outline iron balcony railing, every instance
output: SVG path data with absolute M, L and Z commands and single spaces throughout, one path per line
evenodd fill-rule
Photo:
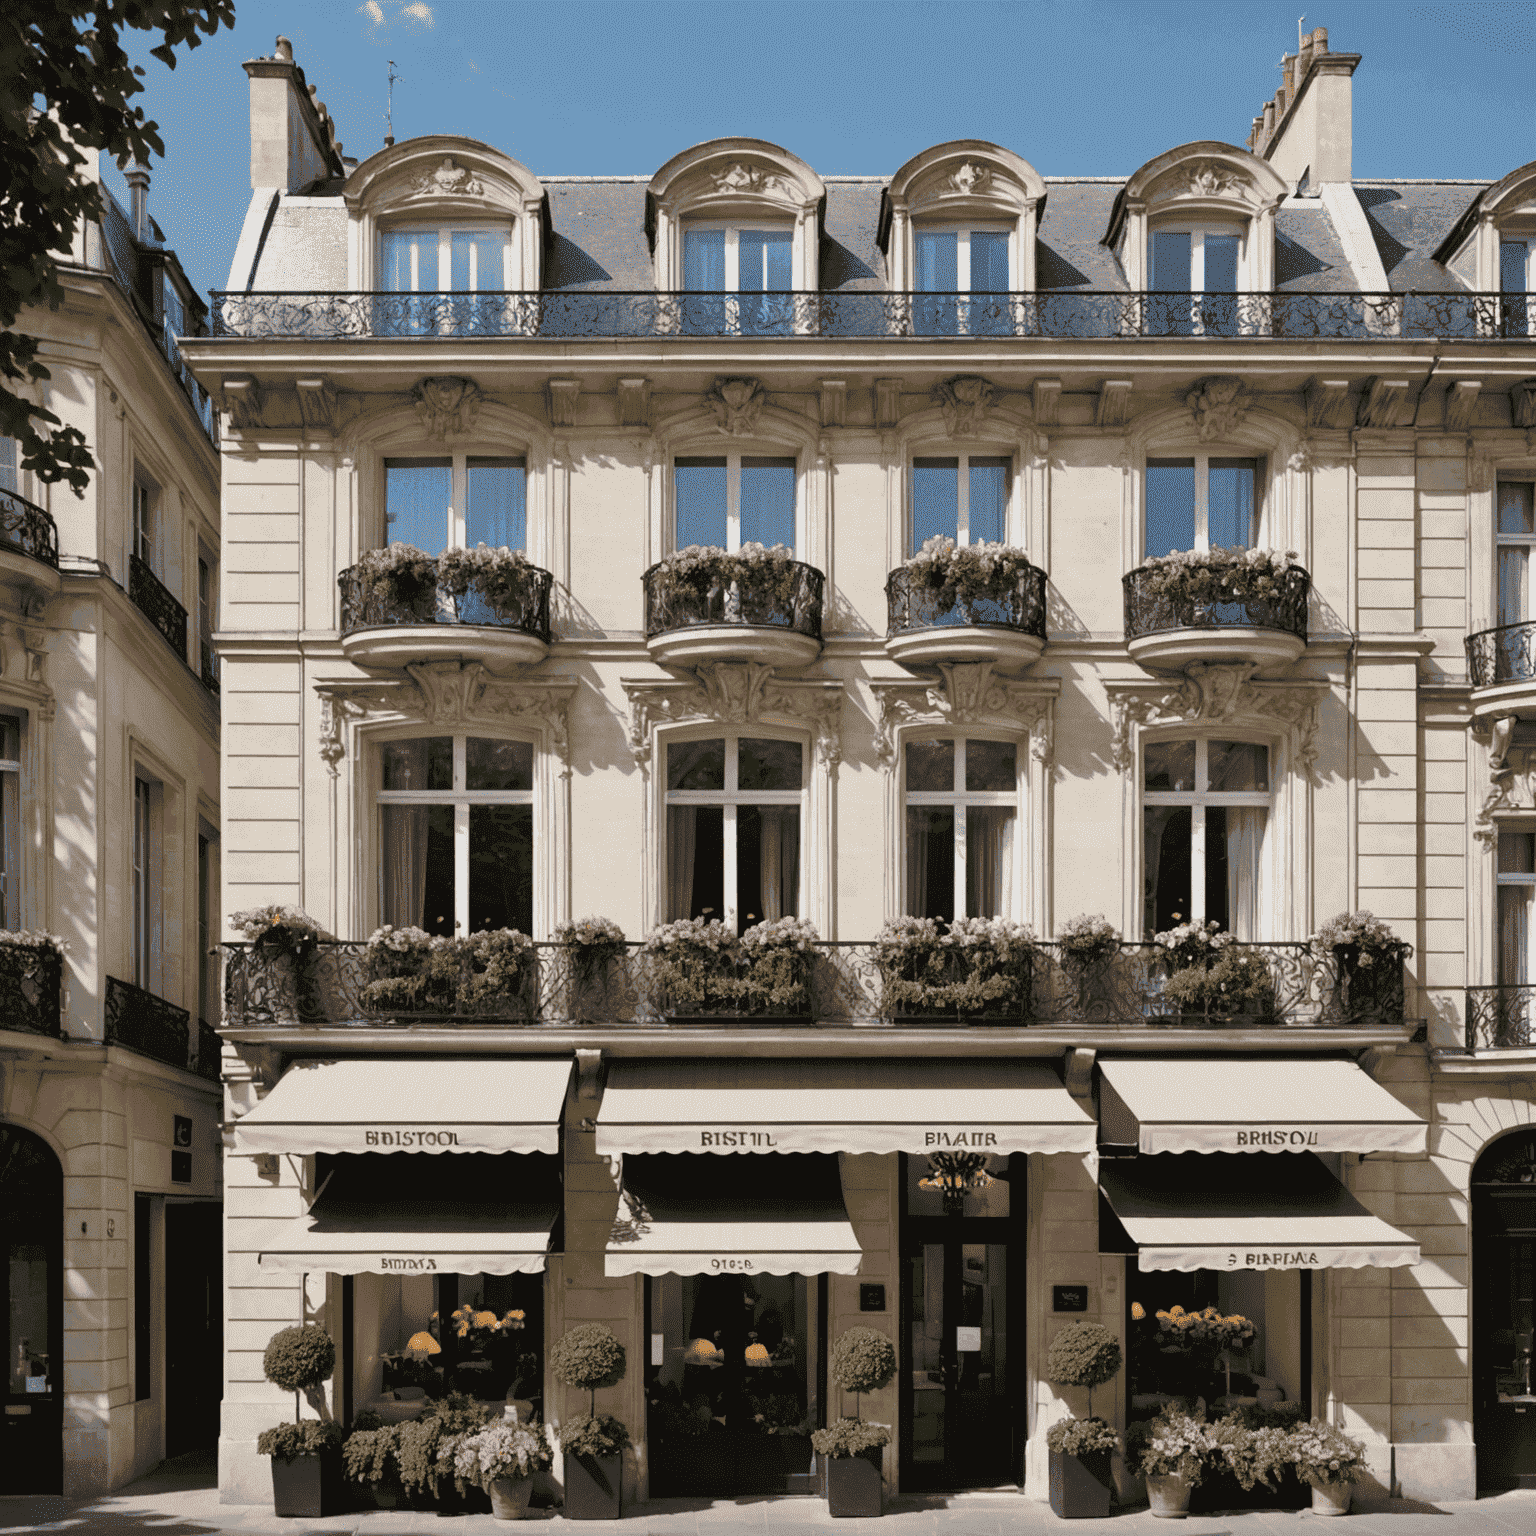
M 1211 293 L 1064 291 L 965 294 L 856 291 L 746 293 L 581 290 L 434 293 L 281 291 L 211 293 L 211 334 L 217 337 L 331 339 L 423 337 L 596 339 L 729 337 L 1106 339 L 1155 337 L 1275 340 L 1526 340 L 1536 333 L 1536 307 L 1523 295 L 1467 292 L 1329 292 Z
M 1528 1048 L 1536 1045 L 1536 985 L 1509 984 L 1466 989 L 1465 1046 L 1468 1051 L 1511 1048 Z
M 1031 564 L 1011 588 L 947 600 L 943 590 L 930 587 L 905 566 L 890 572 L 886 585 L 888 608 L 888 637 L 914 630 L 939 627 L 973 626 L 1006 629 L 1045 639 L 1047 574 Z
M 61 1035 L 62 957 L 55 947 L 0 943 L 0 1028 L 57 1038 Z
M 793 561 L 786 586 L 779 581 L 782 568 L 775 563 L 768 564 L 762 575 L 704 584 L 681 576 L 665 561 L 652 566 L 643 575 L 646 639 L 692 627 L 735 626 L 776 628 L 820 639 L 822 631 L 825 578 L 822 572 L 803 562 Z
M 129 598 L 145 615 L 185 663 L 187 653 L 187 611 L 172 595 L 145 561 L 135 553 L 130 558 Z
M 1500 626 L 1469 635 L 1464 640 L 1472 688 L 1483 688 L 1511 683 L 1536 681 L 1536 621 L 1525 621 Z
M 108 976 L 106 992 L 106 1040 L 108 1044 L 121 1046 L 147 1058 L 184 1070 L 189 1070 L 191 1041 L 189 1012 L 135 985 Z
M 1170 580 L 1165 570 L 1143 566 L 1123 576 L 1125 627 L 1127 641 L 1184 628 L 1261 628 L 1287 632 L 1307 640 L 1310 575 L 1299 566 L 1291 566 L 1274 576 L 1259 574 L 1235 563 L 1231 568 L 1195 567 L 1193 580 Z
M 428 584 L 405 592 L 397 583 L 386 583 L 354 566 L 343 571 L 337 579 L 341 598 L 341 634 L 374 627 L 450 624 L 462 624 L 513 629 L 549 642 L 552 574 L 530 564 L 520 570 L 516 582 L 498 584 L 494 590 L 475 577 L 466 592 L 456 593 L 441 585 Z
M 1333 953 L 1320 955 L 1304 942 L 1233 946 L 1262 957 L 1271 985 L 1249 1013 L 1225 1014 L 1176 1008 L 1163 994 L 1170 974 L 1168 950 L 1154 944 L 1126 943 L 1087 967 L 1063 962 L 1056 944 L 1036 945 L 1020 994 L 980 1015 L 925 1011 L 891 1002 L 886 994 L 902 972 L 872 943 L 819 942 L 799 976 L 800 1004 L 794 1011 L 769 1014 L 708 1003 L 701 1008 L 683 1009 L 670 1000 L 667 968 L 635 943 L 594 961 L 575 948 L 540 942 L 510 993 L 466 1005 L 403 1007 L 370 997 L 370 986 L 385 979 L 363 941 L 326 941 L 297 953 L 246 944 L 225 944 L 225 1024 L 232 1028 L 437 1025 L 686 1027 L 691 1025 L 953 1027 L 1051 1027 L 1088 1030 L 1140 1030 L 1173 1026 L 1211 1028 L 1394 1028 L 1404 1024 L 1404 945 L 1398 956 L 1365 968 Z
M 49 513 L 15 492 L 0 488 L 0 547 L 20 553 L 56 569 L 59 563 L 56 523 Z

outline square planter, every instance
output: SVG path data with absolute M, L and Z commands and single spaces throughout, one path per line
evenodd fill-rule
M 882 1514 L 882 1448 L 874 1447 L 847 1457 L 828 1457 L 823 1460 L 829 1514 L 834 1517 L 863 1518 L 876 1517 Z
M 564 1516 L 574 1520 L 617 1520 L 622 1515 L 622 1454 L 599 1458 L 567 1453 L 565 1459 Z
M 1109 1453 L 1080 1457 L 1053 1450 L 1049 1454 L 1049 1499 L 1052 1510 L 1059 1518 L 1106 1518 L 1109 1513 L 1114 1487 Z
M 271 1457 L 275 1515 L 284 1518 L 317 1518 L 344 1512 L 348 1504 L 339 1455 L 306 1454 L 288 1459 Z

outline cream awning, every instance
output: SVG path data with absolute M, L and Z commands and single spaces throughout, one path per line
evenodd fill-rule
M 1219 1271 L 1383 1267 L 1404 1267 L 1421 1262 L 1418 1243 L 1370 1212 L 1311 1154 L 1282 1154 L 1261 1161 L 1234 1154 L 1161 1154 L 1100 1163 L 1100 1187 L 1114 1214 L 1137 1250 L 1140 1271 L 1209 1269 Z
M 527 1153 L 557 1153 L 560 1123 L 572 1066 L 571 1058 L 519 1060 L 427 1059 L 410 1057 L 385 1060 L 300 1061 L 291 1066 L 266 1097 L 235 1124 L 236 1153 Z
M 754 1060 L 622 1060 L 613 1064 L 597 1121 L 596 1150 L 606 1156 L 646 1153 L 932 1152 L 964 1149 L 996 1155 L 1093 1151 L 1095 1126 L 1048 1065 L 1017 1059 Z
M 823 1153 L 775 1155 L 721 1161 L 698 1155 L 642 1155 L 625 1157 L 621 1203 L 606 1251 L 605 1272 L 609 1277 L 675 1274 L 857 1274 L 862 1253 L 844 1205 L 837 1158 Z
M 1400 1152 L 1424 1154 L 1427 1141 L 1427 1124 L 1350 1060 L 1295 1057 L 1263 1058 L 1233 1056 L 1217 1058 L 1101 1059 L 1100 1140 L 1107 1145 L 1134 1146 L 1143 1154 L 1190 1152 Z

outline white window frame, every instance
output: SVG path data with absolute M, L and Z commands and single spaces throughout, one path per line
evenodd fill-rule
M 1521 292 L 1528 296 L 1536 291 L 1536 239 L 1518 235 L 1512 236 L 1501 234 L 1499 238 L 1499 292 Z M 1508 290 L 1503 287 L 1503 253 L 1505 246 L 1523 246 L 1525 251 L 1524 266 L 1524 280 L 1525 286 L 1523 290 Z
M 959 462 L 957 497 L 957 547 L 969 546 L 969 465 L 973 458 L 1002 458 L 1006 464 L 1007 484 L 1004 507 L 1004 544 L 1013 544 L 1012 533 L 1015 524 L 1014 509 L 1017 476 L 1013 453 L 1006 448 L 954 452 L 939 444 L 929 444 L 913 448 L 908 457 L 906 478 L 907 510 L 905 546 L 908 556 L 916 554 L 914 522 L 915 518 L 915 491 L 913 480 L 916 458 L 957 458 Z
M 532 850 L 533 888 L 530 905 L 532 926 L 537 930 L 540 920 L 538 895 L 541 827 L 538 810 L 539 744 L 526 736 L 471 728 L 460 731 L 417 730 L 389 736 L 374 743 L 377 755 L 375 805 L 451 805 L 454 810 L 454 932 L 461 936 L 470 934 L 469 920 L 470 886 L 470 807 L 482 805 L 526 805 L 532 809 Z M 449 790 L 387 790 L 382 787 L 382 759 L 385 746 L 391 743 L 449 737 L 453 744 L 453 788 Z M 528 742 L 533 750 L 530 790 L 467 790 L 467 740 L 471 738 Z M 386 910 L 384 901 L 385 839 L 382 814 L 377 816 L 376 900 L 381 914 Z
M 1241 221 L 1172 219 L 1155 223 L 1148 231 L 1147 267 L 1149 291 L 1176 293 L 1184 290 L 1154 289 L 1151 280 L 1156 267 L 1154 252 L 1157 235 L 1166 233 L 1191 235 L 1190 275 L 1190 295 L 1202 295 L 1206 292 L 1204 243 L 1207 236 L 1236 237 L 1238 241 L 1236 272 L 1237 292 L 1250 291 L 1247 275 L 1249 225 Z
M 668 548 L 674 551 L 681 548 L 677 536 L 676 470 L 678 459 L 725 457 L 727 482 L 726 503 L 726 553 L 737 553 L 741 546 L 741 471 L 743 458 L 773 458 L 793 460 L 795 479 L 794 536 L 793 554 L 797 560 L 802 542 L 802 479 L 799 454 L 794 451 L 754 449 L 749 451 L 731 450 L 724 454 L 704 448 L 677 451 L 672 454 L 669 490 L 671 498 Z
M 529 456 L 525 450 L 489 451 L 469 451 L 458 449 L 447 452 L 412 452 L 392 453 L 382 456 L 379 462 L 380 488 L 377 548 L 385 548 L 390 541 L 388 517 L 388 467 L 392 464 L 451 459 L 450 499 L 447 511 L 445 548 L 466 548 L 467 472 L 469 459 L 523 459 L 525 535 L 523 553 L 532 541 L 532 517 L 529 502 Z
M 970 269 L 970 240 L 973 233 L 1002 233 L 1008 237 L 1008 292 L 1017 291 L 1017 224 L 1000 220 L 975 220 L 963 222 L 922 222 L 913 226 L 914 263 L 913 268 L 914 292 L 941 293 L 945 290 L 919 290 L 915 288 L 917 266 L 916 255 L 917 245 L 923 235 L 955 233 L 957 239 L 957 293 L 968 293 L 972 291 Z
M 790 237 L 791 271 L 793 275 L 795 225 L 793 220 L 775 218 L 746 220 L 738 219 L 684 219 L 682 226 L 682 249 L 685 254 L 687 237 L 690 232 L 724 230 L 724 292 L 740 293 L 740 237 L 743 232 L 785 234 Z M 710 290 L 682 290 L 684 292 L 706 292 Z M 686 271 L 686 257 L 684 253 L 682 270 Z M 767 292 L 794 291 L 774 289 Z M 766 278 L 766 249 L 764 253 Z
M 667 753 L 672 746 L 724 738 L 725 773 L 723 790 L 674 790 L 663 787 L 662 863 L 665 867 L 667 813 L 671 806 L 722 807 L 722 921 L 735 932 L 741 931 L 736 901 L 738 884 L 737 808 L 743 805 L 759 806 L 792 805 L 798 809 L 800 834 L 797 878 L 796 913 L 806 914 L 808 895 L 807 822 L 811 744 L 794 732 L 753 723 L 743 727 L 712 726 L 665 736 L 660 743 L 664 787 L 668 778 Z M 739 740 L 744 739 L 787 741 L 800 746 L 802 783 L 800 790 L 739 790 Z M 661 870 L 662 922 L 676 920 L 666 911 L 667 869 Z
M 160 783 L 138 768 L 134 771 L 130 849 L 132 907 L 130 937 L 133 985 L 160 996 L 164 969 L 164 915 L 163 888 L 164 854 L 162 830 L 163 794 Z
M 967 811 L 969 807 L 1012 807 L 1015 816 L 1010 885 L 1012 911 L 996 914 L 1007 919 L 1017 916 L 1026 873 L 1024 804 L 1028 770 L 1027 746 L 1009 734 L 977 730 L 962 732 L 937 730 L 904 735 L 901 744 L 902 800 L 901 892 L 903 909 L 907 904 L 908 839 L 906 809 L 945 805 L 954 811 L 954 844 L 953 891 L 957 907 L 967 906 Z M 969 791 L 965 789 L 966 745 L 970 740 L 1002 742 L 1015 746 L 1015 787 L 1013 791 Z M 948 740 L 954 742 L 953 787 L 950 791 L 912 791 L 906 785 L 907 749 L 911 744 Z M 974 915 L 964 910 L 953 912 L 950 917 L 968 917 Z
M 1504 485 L 1524 484 L 1530 489 L 1532 497 L 1536 503 L 1536 483 L 1514 475 L 1500 476 L 1495 482 L 1494 501 L 1495 561 L 1495 618 L 1498 626 L 1527 622 L 1533 617 L 1531 584 L 1536 572 L 1536 534 L 1506 534 L 1499 529 L 1499 503 Z M 1502 611 L 1503 584 L 1501 574 L 1503 551 L 1512 549 L 1522 550 L 1526 556 L 1522 582 L 1522 614 L 1518 617 L 1510 617 Z
M 1260 862 L 1259 881 L 1261 904 L 1257 928 L 1261 934 L 1269 930 L 1268 871 L 1276 813 L 1276 754 L 1273 745 L 1237 734 L 1214 735 L 1181 733 L 1145 738 L 1141 741 L 1142 807 L 1187 807 L 1191 808 L 1190 893 L 1191 912 L 1183 915 L 1184 922 L 1198 923 L 1206 920 L 1205 862 L 1206 850 L 1206 814 L 1208 807 L 1263 807 L 1267 812 Z M 1213 791 L 1209 789 L 1209 744 L 1213 739 L 1261 747 L 1265 752 L 1270 789 L 1266 791 Z M 1194 791 L 1155 791 L 1145 788 L 1145 756 L 1148 746 L 1168 746 L 1192 740 L 1196 747 Z M 1144 886 L 1137 900 L 1144 924 L 1146 902 Z M 1138 815 L 1139 835 L 1145 840 L 1145 815 Z M 1143 845 L 1140 867 L 1145 872 L 1147 855 Z M 1150 941 L 1152 933 L 1142 935 Z
M 1246 548 L 1264 548 L 1265 508 L 1268 463 L 1266 454 L 1245 451 L 1169 450 L 1148 451 L 1143 464 L 1143 477 L 1140 540 L 1142 555 L 1146 559 L 1149 500 L 1145 482 L 1153 461 L 1193 459 L 1195 469 L 1194 552 L 1205 553 L 1211 549 L 1209 531 L 1209 468 L 1212 459 L 1249 459 L 1255 463 L 1254 498 L 1252 543 Z
M 25 826 L 24 768 L 23 763 L 26 751 L 27 716 L 23 710 L 0 704 L 0 714 L 15 720 L 17 735 L 17 755 L 16 759 L 0 758 L 0 778 L 14 774 L 16 792 L 12 798 L 17 812 L 17 823 L 13 830 L 15 866 L 7 868 L 4 859 L 5 849 L 0 845 L 0 922 L 4 921 L 5 908 L 13 904 L 17 914 L 16 927 L 24 930 L 27 926 L 24 900 L 26 893 L 26 878 L 24 867 L 27 861 L 28 842 Z
M 484 233 L 504 230 L 503 255 L 503 281 L 515 271 L 515 220 L 504 227 L 500 220 L 442 222 L 424 221 L 390 223 L 380 227 L 378 261 L 382 280 L 384 242 L 388 236 L 398 234 L 423 234 L 435 230 L 437 234 L 437 268 L 435 284 L 424 286 L 421 281 L 421 248 L 418 243 L 411 246 L 411 287 L 390 292 L 506 292 L 505 288 L 481 289 L 477 282 L 478 247 L 470 246 L 471 268 L 469 289 L 457 290 L 452 288 L 452 235 L 456 233 Z
M 136 463 L 132 480 L 131 528 L 130 532 L 132 553 L 136 555 L 157 575 L 156 559 L 157 543 L 155 536 L 159 495 L 158 488 Z

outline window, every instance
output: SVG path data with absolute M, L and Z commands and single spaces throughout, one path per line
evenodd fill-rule
M 25 928 L 21 913 L 22 878 L 21 779 L 20 745 L 21 719 L 16 715 L 0 715 L 0 925 L 11 932 Z
M 162 951 L 162 854 L 160 836 L 160 785 L 136 774 L 134 781 L 133 818 L 131 836 L 132 875 L 132 918 L 131 933 L 133 981 L 136 986 L 157 993 L 161 983 Z
M 1150 236 L 1149 267 L 1152 293 L 1147 318 L 1148 333 L 1183 335 L 1204 334 L 1237 335 L 1236 305 L 1229 296 L 1238 293 L 1242 236 L 1231 230 L 1196 225 L 1185 227 L 1156 229 Z
M 1503 306 L 1505 333 L 1524 335 L 1531 331 L 1536 312 L 1532 310 L 1529 298 L 1536 275 L 1533 269 L 1532 249 L 1536 241 L 1501 240 L 1499 252 L 1500 288 L 1504 298 Z
M 454 735 L 387 742 L 381 748 L 381 903 L 384 923 L 396 926 L 417 926 L 436 936 L 504 928 L 533 933 L 533 745 L 529 742 Z
M 1008 300 L 965 299 L 958 295 L 1006 295 L 1010 292 L 1009 233 L 1005 226 L 986 228 L 927 228 L 914 231 L 915 287 L 919 293 L 947 296 L 914 300 L 914 329 L 917 334 L 1008 334 L 1011 330 L 1011 309 Z
M 0 490 L 20 494 L 20 466 L 19 445 L 16 439 L 0 433 Z
M 736 551 L 746 542 L 795 548 L 796 496 L 796 458 L 746 456 L 734 453 L 722 456 L 677 458 L 674 463 L 675 549 L 701 544 Z
M 1533 904 L 1536 900 L 1536 834 L 1529 831 L 1501 831 L 1497 846 L 1497 878 L 1498 934 L 1497 981 L 1504 986 L 1526 986 L 1536 979 L 1536 966 L 1533 962 L 1532 945 L 1536 930 L 1532 923 Z
M 1160 458 L 1147 460 L 1144 559 L 1180 551 L 1254 547 L 1257 537 L 1258 508 L 1256 497 L 1263 460 L 1213 457 L 1204 453 L 1185 458 Z
M 666 749 L 667 864 L 666 873 L 667 919 L 715 916 L 737 931 L 756 922 L 800 914 L 800 811 L 804 782 L 804 749 L 798 741 L 729 735 L 669 744 Z
M 381 233 L 380 289 L 390 292 L 498 292 L 507 289 L 506 275 L 512 268 L 511 229 L 506 225 L 424 225 L 400 227 Z
M 788 334 L 793 328 L 792 228 L 746 228 L 731 224 L 693 224 L 683 232 L 683 290 L 708 297 L 685 298 L 682 320 L 685 334 Z M 722 294 L 763 295 L 758 298 L 721 298 Z
M 213 949 L 219 932 L 217 916 L 217 897 L 216 832 L 200 822 L 197 840 L 198 1005 L 198 1019 L 216 1025 L 221 1017 L 218 955 Z
M 906 908 L 908 915 L 935 918 L 1012 916 L 1015 835 L 1018 805 L 1018 750 L 1015 742 L 957 737 L 909 742 L 906 746 Z
M 912 476 L 911 552 L 917 552 L 929 537 L 944 536 L 962 545 L 990 542 L 1006 542 L 1011 466 L 1007 457 L 963 454 L 949 457 L 922 457 L 913 459 Z
M 1532 616 L 1531 597 L 1532 555 L 1536 550 L 1536 487 L 1530 482 L 1509 482 L 1500 480 L 1497 491 L 1498 625 L 1521 624 Z M 1510 637 L 1517 646 L 1519 637 Z
M 402 541 L 435 556 L 448 547 L 473 547 L 482 543 L 494 548 L 527 549 L 526 460 L 521 457 L 471 457 L 459 453 L 450 457 L 385 459 L 385 544 Z
M 1268 748 L 1243 742 L 1197 739 L 1147 743 L 1144 752 L 1144 935 L 1149 938 L 1182 922 L 1212 921 L 1242 940 L 1258 940 L 1264 926 L 1261 869 L 1270 798 Z
M 157 497 L 155 486 L 136 471 L 132 487 L 132 554 L 157 574 L 155 539 L 155 505 Z
M 213 636 L 216 614 L 215 564 L 210 557 L 201 553 L 198 560 L 197 612 L 198 664 L 201 676 L 205 683 L 216 689 L 219 675 L 218 658 L 213 647 Z

